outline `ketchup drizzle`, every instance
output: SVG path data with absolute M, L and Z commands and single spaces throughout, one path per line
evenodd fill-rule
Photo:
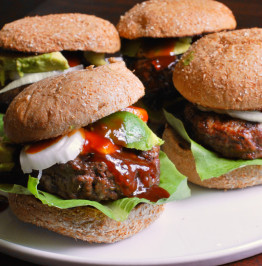
M 119 136 L 121 133 L 122 121 L 119 119 L 107 126 L 99 122 L 97 122 L 86 128 L 86 140 L 81 154 L 91 153 L 90 161 L 97 162 L 105 162 L 109 170 L 115 177 L 115 181 L 119 185 L 124 196 L 131 197 L 135 196 L 141 198 L 145 198 L 154 202 L 162 198 L 167 198 L 170 196 L 168 192 L 162 188 L 153 183 L 159 183 L 159 165 L 153 160 L 150 161 L 143 157 L 136 154 L 134 150 L 122 148 L 121 144 L 125 143 L 125 136 Z M 116 145 L 114 141 L 116 137 L 116 133 L 118 138 L 116 142 L 120 145 Z M 108 153 L 108 146 L 110 151 Z
M 147 40 L 144 45 L 143 47 L 143 51 L 148 51 L 143 54 L 142 52 L 143 57 L 152 59 L 152 64 L 158 72 L 159 71 L 169 67 L 172 64 L 176 61 L 177 57 L 174 52 L 174 48 L 176 44 L 177 40 L 175 39 L 170 38 L 170 39 L 155 39 L 153 45 L 151 41 Z
M 153 60 L 152 59 L 152 63 L 157 71 L 159 71 L 163 69 L 167 68 L 172 64 L 173 64 L 177 57 L 175 56 L 162 56 L 157 58 Z

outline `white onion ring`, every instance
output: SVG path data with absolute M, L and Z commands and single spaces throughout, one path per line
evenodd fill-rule
M 30 73 L 24 74 L 24 76 L 11 82 L 1 90 L 0 89 L 0 94 L 19 87 L 25 85 L 29 84 L 34 83 L 43 79 L 46 78 L 61 74 L 67 73 L 69 72 L 83 69 L 85 67 L 82 65 L 77 65 L 77 66 L 69 68 L 65 70 L 59 70 L 46 72 L 34 73 Z
M 34 170 L 38 170 L 40 171 L 48 168 L 55 164 L 62 163 L 66 163 L 71 160 L 74 160 L 79 154 L 82 150 L 85 140 L 84 134 L 83 134 L 81 129 L 74 132 L 64 136 L 56 142 L 49 146 L 35 153 L 28 153 L 26 152 L 30 146 L 27 146 L 23 148 L 20 154 L 20 162 L 23 173 L 30 173 Z M 33 146 L 34 144 L 30 145 Z

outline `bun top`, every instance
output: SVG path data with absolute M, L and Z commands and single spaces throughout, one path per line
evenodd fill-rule
M 65 134 L 73 130 L 87 125 L 110 114 L 120 110 L 134 103 L 144 95 L 144 88 L 140 80 L 129 70 L 125 66 L 124 62 L 118 62 L 96 68 L 90 67 L 86 69 L 72 72 L 41 80 L 25 88 L 11 103 L 4 118 L 4 126 L 5 132 L 9 139 L 16 143 L 21 143 L 37 141 L 43 139 L 47 139 Z
M 208 0 L 150 0 L 136 5 L 122 16 L 117 26 L 117 28 L 121 37 L 129 39 L 134 39 L 142 37 L 155 37 L 159 38 L 166 37 L 178 37 L 191 36 L 206 33 L 219 31 L 227 29 L 234 29 L 236 26 L 236 21 L 230 9 L 229 9 L 223 4 L 219 2 Z
M 2 29 L 0 32 L 0 47 L 5 49 L 31 53 L 46 53 L 65 50 L 70 51 L 82 50 L 83 51 L 90 51 L 102 53 L 114 53 L 120 49 L 120 39 L 117 30 L 110 22 L 92 15 L 72 13 L 66 14 L 53 14 L 44 16 L 26 17 L 7 24 Z
M 261 110 L 262 102 L 262 29 L 254 28 L 252 29 L 244 29 L 235 31 L 218 33 L 208 35 L 195 42 L 187 52 L 183 56 L 175 68 L 173 75 L 174 84 L 177 90 L 189 101 L 205 107 L 220 109 L 245 110 Z

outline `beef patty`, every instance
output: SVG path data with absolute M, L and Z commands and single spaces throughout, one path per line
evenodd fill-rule
M 135 75 L 140 79 L 146 88 L 145 95 L 143 99 L 144 104 L 149 107 L 153 110 L 157 110 L 162 109 L 165 103 L 179 95 L 179 94 L 175 89 L 172 80 L 173 71 L 176 63 L 178 62 L 178 57 L 173 56 L 162 60 L 170 60 L 168 66 L 161 66 L 161 57 L 158 59 L 134 58 L 128 57 L 124 57 L 127 66 L 130 70 L 134 71 Z
M 238 159 L 253 159 L 262 158 L 262 124 L 260 123 L 250 122 L 233 118 L 227 115 L 218 114 L 213 112 L 207 112 L 201 111 L 195 106 L 189 103 L 185 106 L 184 114 L 185 124 L 190 136 L 195 140 L 201 144 L 208 147 L 222 155 L 224 157 Z
M 132 156 L 143 162 L 143 166 L 135 167 L 136 161 L 129 160 L 122 165 L 117 165 L 113 170 L 105 161 L 94 161 L 93 158 L 94 154 L 79 155 L 75 160 L 72 160 L 64 164 L 57 164 L 47 169 L 43 170 L 42 176 L 40 180 L 40 188 L 45 191 L 62 197 L 66 199 L 86 199 L 98 201 L 116 200 L 127 196 L 132 197 L 141 190 L 141 193 L 148 187 L 159 184 L 160 169 L 159 156 L 159 145 L 148 151 L 142 151 L 132 150 Z M 128 178 L 120 182 L 116 175 L 116 173 L 127 170 L 126 169 L 127 164 L 133 164 L 131 167 L 136 169 L 130 175 L 134 175 L 134 179 Z M 141 174 L 141 170 L 146 164 L 152 168 L 144 178 Z M 135 188 L 131 190 L 127 190 L 127 186 Z M 128 191 L 133 191 L 134 192 L 128 195 Z M 142 185 L 146 183 L 146 187 Z M 120 166 L 123 169 L 119 170 Z

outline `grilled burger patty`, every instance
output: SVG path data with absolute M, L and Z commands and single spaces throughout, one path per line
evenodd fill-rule
M 111 171 L 106 163 L 102 161 L 92 161 L 92 154 L 80 155 L 74 160 L 72 160 L 64 164 L 57 164 L 47 169 L 43 170 L 42 176 L 40 180 L 40 188 L 45 191 L 62 197 L 66 199 L 87 199 L 96 201 L 115 200 L 128 196 L 134 196 L 132 195 L 128 195 L 122 190 L 123 184 L 122 185 L 117 182 L 115 174 Z M 148 151 L 142 151 L 132 150 L 132 153 L 149 165 L 153 166 L 154 175 L 146 175 L 147 183 L 151 186 L 159 184 L 160 167 L 159 158 L 159 145 Z M 130 187 L 134 186 L 138 189 L 142 189 L 141 184 L 139 166 L 134 173 L 135 179 L 126 181 Z M 125 191 L 129 190 L 125 186 Z
M 239 159 L 253 159 L 262 158 L 262 124 L 260 123 L 250 122 L 238 119 L 235 119 L 227 115 L 218 114 L 213 112 L 207 112 L 201 111 L 195 106 L 189 103 L 188 103 L 184 110 L 184 118 L 189 135 L 195 140 L 201 144 L 208 147 L 222 155 L 223 157 Z
M 146 88 L 146 92 L 143 98 L 144 103 L 152 109 L 155 110 L 162 108 L 165 102 L 173 98 L 179 94 L 175 89 L 173 85 L 172 78 L 173 72 L 175 65 L 178 61 L 178 57 L 174 56 L 170 58 L 174 61 L 171 60 L 170 64 L 166 67 L 161 66 L 161 62 L 157 59 L 153 59 L 124 57 L 126 64 L 129 69 L 133 70 L 136 75 L 142 82 Z

